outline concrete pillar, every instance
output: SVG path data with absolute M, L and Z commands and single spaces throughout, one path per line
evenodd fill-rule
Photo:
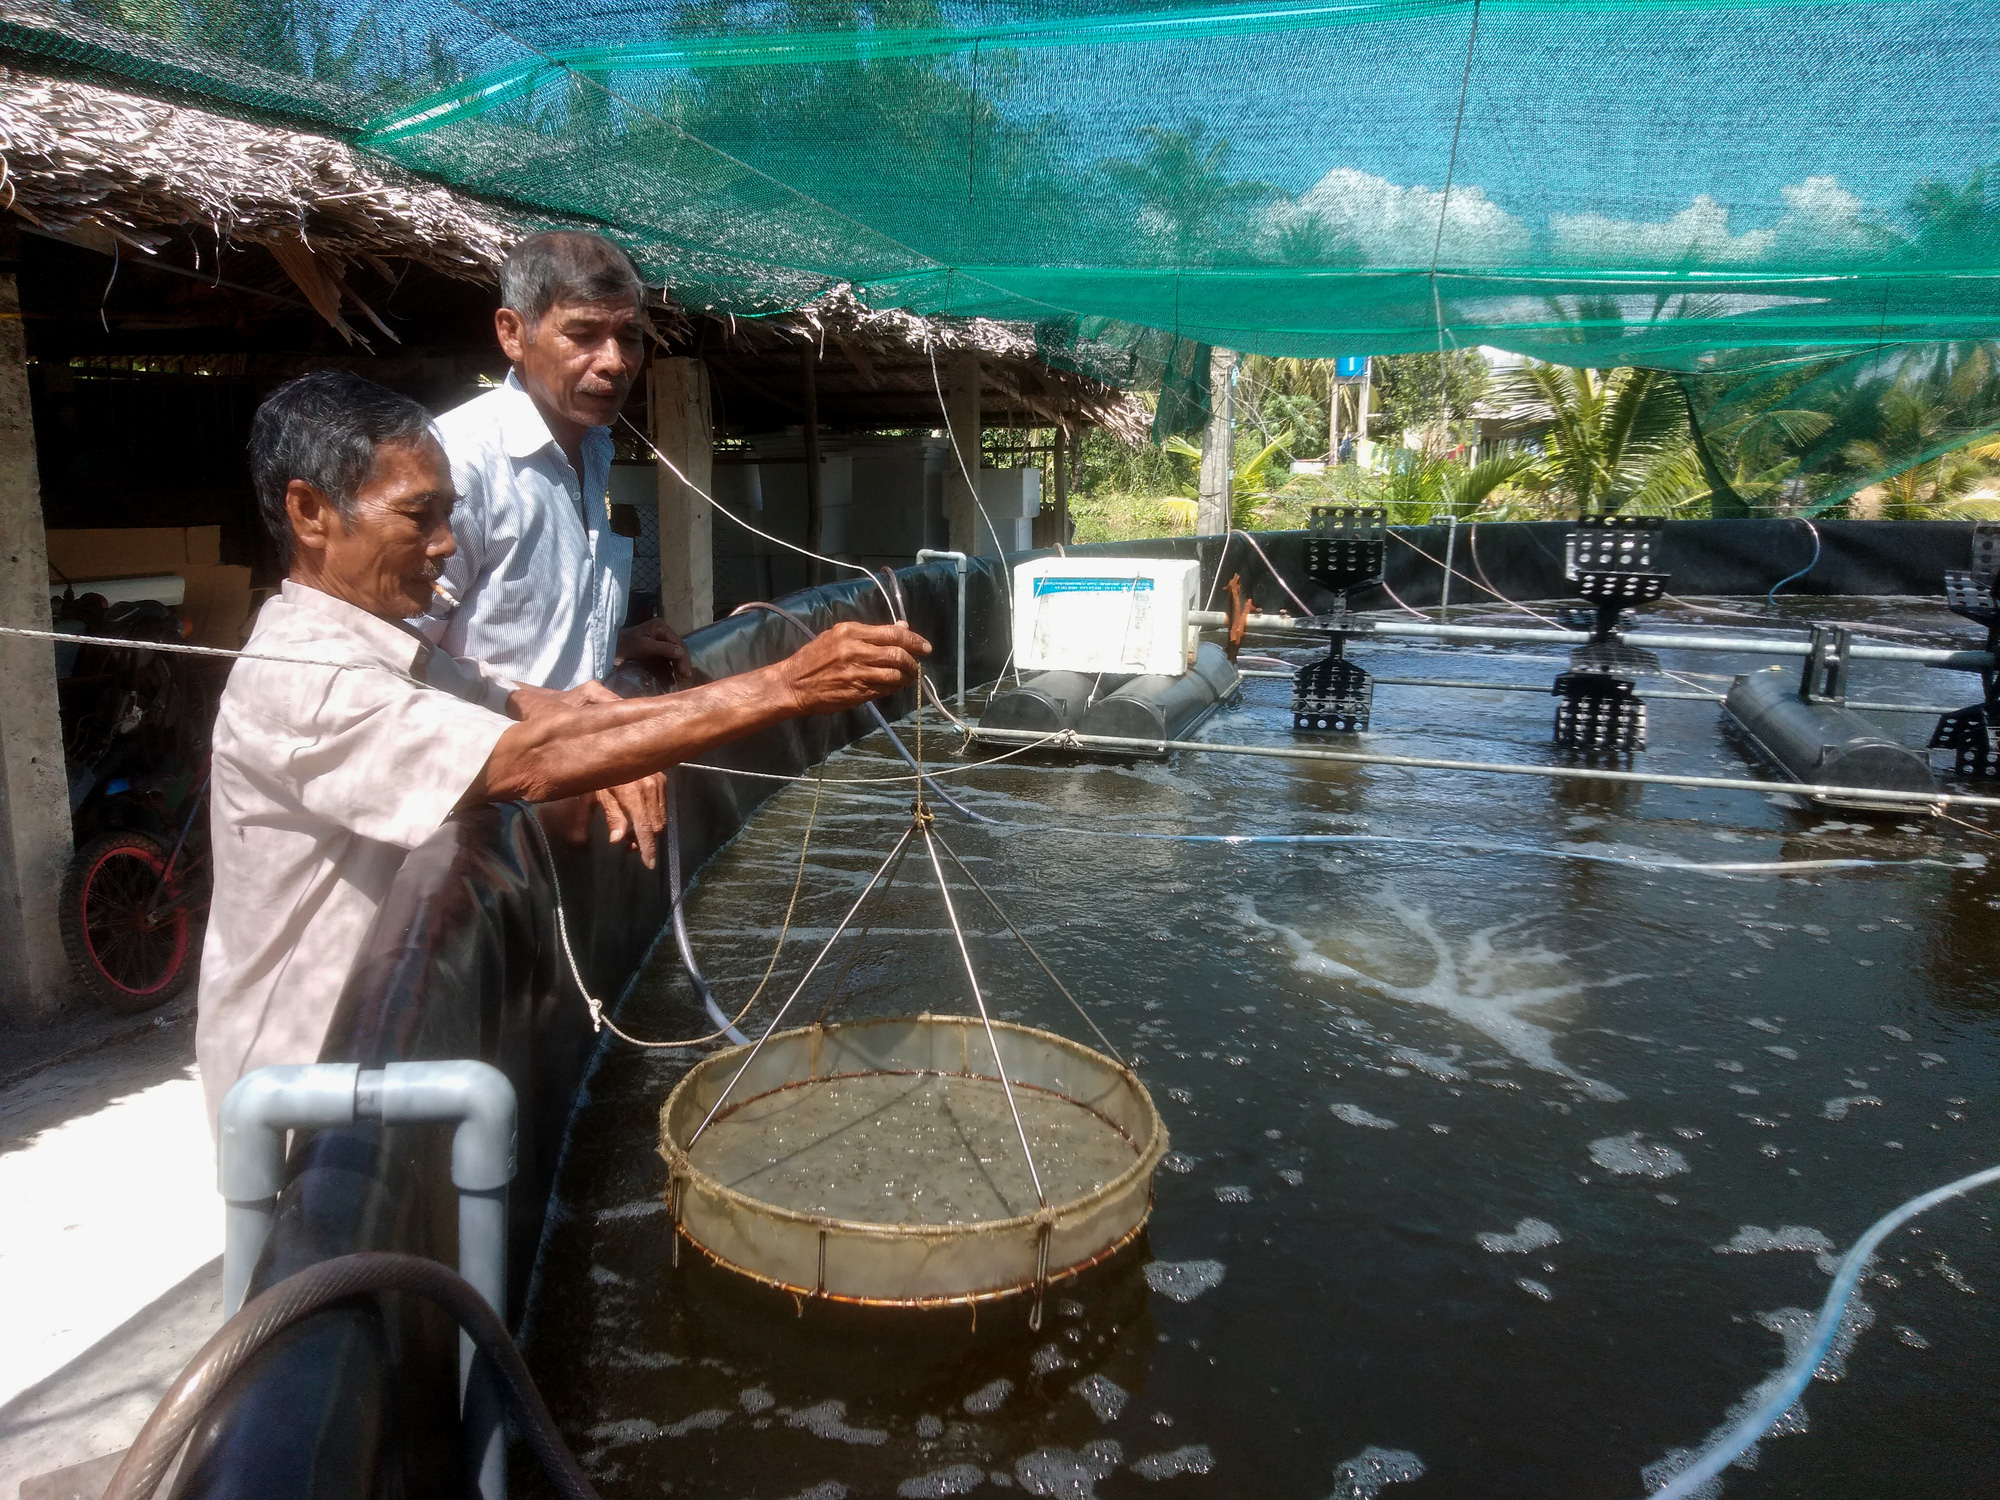
M 951 355 L 945 371 L 945 397 L 947 428 L 953 451 L 948 457 L 945 478 L 949 549 L 973 554 L 981 549 L 976 494 L 968 480 L 976 481 L 980 464 L 980 398 L 982 374 L 978 355 L 969 352 Z
M 1210 353 L 1211 419 L 1203 432 L 1199 473 L 1196 535 L 1220 534 L 1229 529 L 1233 486 L 1233 375 L 1237 356 L 1232 351 L 1216 348 Z
M 11 1020 L 33 1022 L 51 1018 L 72 989 L 56 914 L 62 880 L 73 850 L 52 644 L 46 641 L 0 639 L 0 823 L 0 1008 Z M 41 630 L 50 629 L 48 571 L 18 287 L 14 270 L 19 250 L 12 228 L 0 230 L 0 623 Z
M 710 505 L 663 464 L 657 474 L 662 619 L 681 634 L 713 622 L 714 615 L 713 556 L 713 517 Z M 691 357 L 656 358 L 651 370 L 652 440 L 695 487 L 712 494 L 713 451 L 708 372 L 703 362 Z

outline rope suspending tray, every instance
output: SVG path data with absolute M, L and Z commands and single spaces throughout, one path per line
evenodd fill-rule
M 798 1297 L 885 1307 L 963 1306 L 1025 1293 L 1033 1296 L 1028 1326 L 1039 1328 L 1046 1286 L 1100 1264 L 1137 1239 L 1150 1213 L 1153 1173 L 1168 1149 L 1167 1129 L 1144 1086 L 994 898 L 938 834 L 920 794 L 910 822 L 756 1042 L 712 1054 L 684 1075 L 660 1111 L 660 1150 L 668 1165 L 676 1263 L 682 1236 L 718 1265 Z M 858 951 L 906 857 L 921 846 L 949 920 L 976 1014 L 895 1016 L 828 1023 L 845 971 L 811 1025 L 780 1032 L 785 1015 L 871 898 L 875 905 L 855 944 Z M 1106 1047 L 1104 1054 L 1044 1030 L 991 1019 L 939 853 L 989 906 Z

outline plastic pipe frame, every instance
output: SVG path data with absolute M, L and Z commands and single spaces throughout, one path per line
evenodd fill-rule
M 285 1132 L 379 1120 L 387 1124 L 453 1123 L 451 1177 L 459 1196 L 458 1235 L 459 1271 L 504 1321 L 507 1283 L 507 1188 L 516 1173 L 517 1100 L 513 1085 L 501 1070 L 476 1060 L 393 1062 L 377 1070 L 351 1063 L 272 1066 L 254 1070 L 231 1087 L 220 1112 L 217 1184 L 226 1204 L 224 1318 L 238 1311 L 272 1228 L 278 1194 L 283 1185 Z M 484 1500 L 501 1500 L 505 1493 L 504 1435 L 499 1394 L 488 1377 L 472 1382 L 475 1345 L 461 1330 L 458 1363 L 469 1469 Z

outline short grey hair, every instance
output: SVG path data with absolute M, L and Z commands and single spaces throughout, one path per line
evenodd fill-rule
M 565 301 L 593 302 L 629 296 L 637 309 L 643 306 L 644 284 L 632 260 L 623 249 L 600 235 L 578 231 L 544 231 L 526 237 L 511 249 L 500 270 L 500 306 L 519 313 L 531 334 L 551 308 Z
M 292 479 L 304 480 L 325 495 L 345 522 L 351 523 L 356 494 L 374 470 L 379 446 L 415 447 L 433 435 L 430 413 L 417 402 L 348 370 L 328 369 L 302 376 L 279 387 L 259 406 L 253 418 L 249 446 L 250 464 L 261 515 L 276 547 L 281 565 L 289 571 L 295 542 L 285 495 Z

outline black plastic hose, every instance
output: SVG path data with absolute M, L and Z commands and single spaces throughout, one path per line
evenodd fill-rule
M 291 1276 L 249 1302 L 210 1339 L 185 1368 L 148 1419 L 112 1479 L 103 1500 L 150 1500 L 205 1408 L 244 1365 L 277 1333 L 328 1305 L 362 1293 L 391 1290 L 419 1295 L 446 1310 L 468 1334 L 496 1371 L 519 1426 L 550 1484 L 564 1500 L 597 1500 L 597 1493 L 557 1432 L 554 1422 L 505 1326 L 477 1290 L 451 1270 L 422 1256 L 366 1251 L 321 1262 Z

